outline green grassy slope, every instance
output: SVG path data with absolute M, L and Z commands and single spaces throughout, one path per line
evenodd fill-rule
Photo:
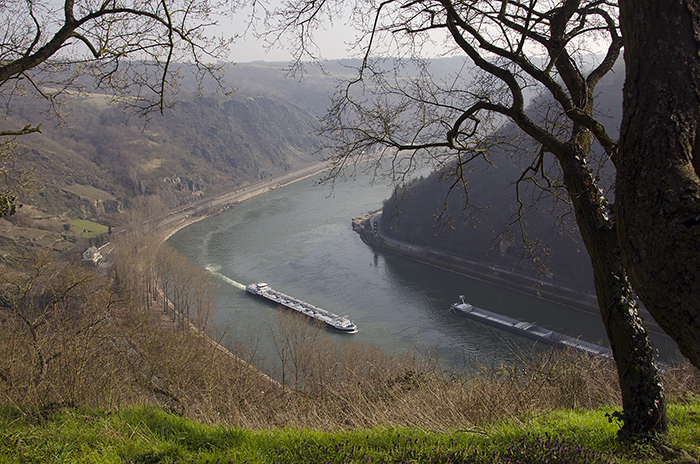
M 615 439 L 616 425 L 608 422 L 605 409 L 587 410 L 562 410 L 525 420 L 509 420 L 483 428 L 436 432 L 417 429 L 378 428 L 355 430 L 322 431 L 289 429 L 254 430 L 205 425 L 155 408 L 133 407 L 110 413 L 80 410 L 58 410 L 41 419 L 23 416 L 16 410 L 7 407 L 0 412 L 0 463 L 55 463 L 260 463 L 492 463 L 693 463 L 700 457 L 700 402 L 697 398 L 688 403 L 675 403 L 670 406 L 671 429 L 669 435 L 654 444 L 624 443 Z

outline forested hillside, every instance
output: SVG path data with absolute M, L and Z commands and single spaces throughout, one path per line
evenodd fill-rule
M 229 189 L 234 189 L 319 160 L 318 143 L 312 129 L 316 117 L 323 112 L 335 81 L 332 77 L 314 69 L 304 80 L 288 78 L 282 63 L 230 64 L 224 85 L 233 92 L 226 95 L 210 81 L 200 90 L 187 69 L 183 70 L 180 92 L 162 114 L 154 112 L 146 119 L 126 113 L 104 94 L 87 92 L 67 99 L 62 106 L 52 108 L 46 100 L 15 95 L 6 103 L 4 118 L 0 119 L 0 130 L 15 130 L 28 124 L 41 125 L 41 132 L 15 138 L 18 157 L 3 161 L 6 169 L 32 171 L 34 185 L 18 194 L 18 200 L 23 206 L 17 214 L 0 220 L 0 256 L 8 257 L 28 248 L 45 247 L 60 251 L 73 247 L 76 238 L 91 238 L 130 220 L 124 213 L 137 204 L 149 205 L 148 218 Z
M 44 121 L 42 133 L 25 136 L 18 141 L 24 151 L 20 164 L 34 170 L 41 190 L 23 199 L 24 204 L 36 205 L 51 214 L 69 210 L 82 216 L 99 215 L 105 211 L 92 208 L 97 200 L 110 199 L 113 209 L 127 206 L 130 198 L 136 195 L 160 194 L 168 206 L 172 207 L 212 193 L 222 188 L 262 179 L 273 174 L 316 160 L 314 139 L 310 132 L 313 114 L 263 88 L 254 92 L 236 91 L 227 98 L 220 94 L 195 95 L 194 90 L 186 88 L 163 114 L 153 114 L 148 121 L 135 117 L 129 118 L 118 108 L 109 105 L 105 97 L 93 94 L 71 100 L 61 112 L 62 121 L 56 119 L 46 120 L 44 101 L 16 98 L 9 116 L 0 123 L 5 128 Z M 268 66 L 269 84 L 274 90 L 276 81 L 284 81 L 284 74 L 276 67 Z M 85 186 L 102 191 L 88 194 Z M 234 89 L 237 82 L 229 82 Z
M 385 202 L 381 222 L 383 231 L 395 238 L 445 251 L 460 257 L 491 263 L 586 289 L 592 288 L 592 270 L 589 258 L 583 246 L 571 212 L 561 192 L 547 192 L 527 181 L 521 182 L 518 192 L 515 184 L 531 162 L 533 153 L 540 149 L 528 142 L 524 135 L 508 124 L 493 139 L 501 141 L 482 158 L 476 158 L 468 163 L 466 173 L 468 200 L 459 184 L 447 195 L 455 179 L 450 175 L 433 174 L 397 191 L 393 197 Z M 601 93 L 596 100 L 602 103 L 598 109 L 605 117 L 605 124 L 610 133 L 617 134 L 621 114 L 622 86 L 625 72 L 620 62 L 614 74 L 600 84 Z M 605 189 L 611 189 L 614 180 L 602 157 L 595 167 Z M 546 99 L 535 98 L 530 106 L 531 113 L 545 114 L 548 107 Z M 545 162 L 541 169 L 552 179 L 556 179 L 558 172 Z M 530 172 L 528 176 L 539 176 L 539 185 L 545 185 L 546 181 L 538 172 Z

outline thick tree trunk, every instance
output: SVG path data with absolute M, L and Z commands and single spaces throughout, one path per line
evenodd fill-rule
M 637 310 L 637 306 L 621 260 L 617 234 L 594 180 L 586 166 L 580 149 L 572 142 L 569 154 L 560 158 L 565 184 L 570 195 L 583 241 L 591 258 L 599 307 L 617 367 L 623 402 L 623 423 L 622 434 L 641 435 L 652 435 L 667 432 L 667 424 L 665 403 L 658 370 L 654 364 L 654 351 Z
M 700 367 L 700 34 L 700 0 L 620 0 L 620 11 L 625 50 L 626 76 L 616 190 L 616 205 L 622 258 L 635 290 L 660 326 L 679 344 L 681 351 L 696 367 Z

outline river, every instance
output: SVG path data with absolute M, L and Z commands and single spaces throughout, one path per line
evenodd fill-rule
M 372 344 L 392 352 L 416 349 L 421 352 L 434 352 L 445 366 L 460 368 L 479 363 L 506 362 L 537 349 L 531 340 L 474 322 L 449 311 L 450 305 L 462 295 L 475 306 L 530 322 L 592 342 L 608 346 L 604 328 L 599 316 L 544 300 L 483 281 L 446 271 L 393 254 L 376 250 L 363 243 L 351 227 L 351 218 L 379 209 L 391 193 L 391 188 L 380 182 L 372 183 L 370 177 L 360 176 L 354 180 L 339 183 L 333 188 L 315 185 L 314 176 L 247 200 L 223 214 L 194 224 L 178 232 L 169 241 L 176 249 L 214 274 L 220 284 L 217 312 L 217 327 L 226 340 L 257 346 L 257 353 L 272 363 L 275 356 L 269 330 L 277 308 L 246 293 L 243 286 L 254 281 L 265 281 L 275 289 L 336 313 L 350 316 L 360 330 L 352 335 L 327 333 L 340 342 Z M 666 337 L 654 337 L 663 359 L 668 359 L 674 348 Z

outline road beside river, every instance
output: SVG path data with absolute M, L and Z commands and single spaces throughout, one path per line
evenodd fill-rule
M 310 165 L 241 187 L 233 189 L 217 196 L 204 199 L 172 210 L 167 217 L 158 224 L 158 229 L 164 233 L 163 241 L 167 240 L 180 230 L 201 220 L 215 216 L 248 199 L 275 189 L 310 177 L 326 170 L 328 165 L 324 162 L 319 162 Z

